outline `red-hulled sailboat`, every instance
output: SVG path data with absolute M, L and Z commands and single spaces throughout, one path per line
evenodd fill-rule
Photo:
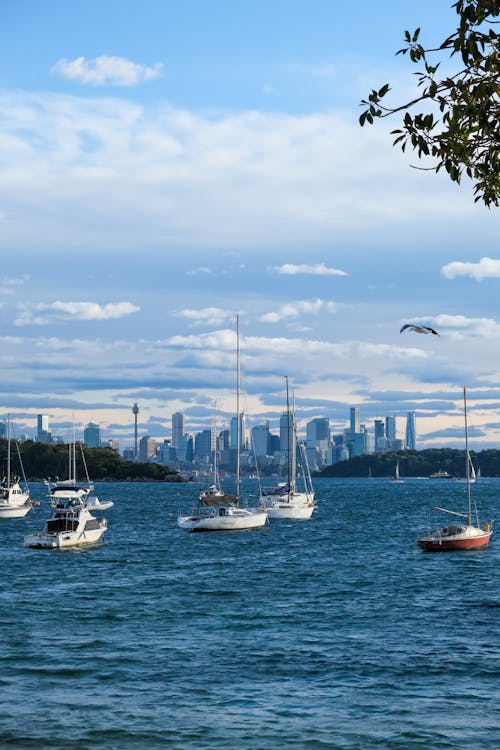
M 477 510 L 474 503 L 475 526 L 472 517 L 471 482 L 470 459 L 468 441 L 467 404 L 466 390 L 464 387 L 463 391 L 465 422 L 465 450 L 467 493 L 467 513 L 462 513 L 439 507 L 436 509 L 461 518 L 465 521 L 451 523 L 418 539 L 418 544 L 424 551 L 468 550 L 488 546 L 492 533 L 492 522 L 486 522 L 481 528 L 478 517 Z

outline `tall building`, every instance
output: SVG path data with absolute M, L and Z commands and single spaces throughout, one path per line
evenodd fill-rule
M 360 432 L 360 412 L 359 408 L 355 407 L 350 407 L 350 432 L 353 434 Z
M 405 449 L 412 450 L 416 450 L 416 418 L 415 411 L 410 411 L 407 415 L 406 423 L 405 442 Z
M 184 417 L 183 413 L 177 412 L 172 415 L 172 445 L 174 448 L 178 448 L 182 439 L 184 435 Z
M 252 446 L 255 456 L 258 458 L 268 455 L 269 451 L 269 424 L 267 421 L 263 424 L 254 426 L 251 431 L 252 439 Z
M 312 446 L 320 441 L 325 441 L 329 442 L 330 436 L 329 418 L 314 418 L 306 424 L 306 438 L 307 444 Z
M 193 461 L 194 453 L 194 439 L 192 434 L 185 432 L 177 448 L 177 461 L 183 463 L 190 463 Z
M 6 422 L 4 421 L 2 422 L 0 422 L 0 438 L 6 438 L 7 434 L 7 429 Z
M 37 417 L 37 442 L 52 443 L 52 436 L 49 430 L 49 419 L 48 415 L 40 414 Z
M 100 426 L 93 422 L 87 424 L 84 430 L 84 436 L 83 441 L 86 446 L 91 448 L 99 447 L 101 445 Z
M 374 422 L 374 428 L 375 450 L 377 452 L 386 450 L 385 426 L 384 421 L 380 419 L 376 419 Z
M 385 426 L 386 436 L 387 440 L 392 441 L 396 439 L 396 416 L 386 416 L 385 421 Z
M 230 429 L 230 448 L 236 448 L 238 440 L 237 436 L 238 426 L 238 421 L 236 416 L 231 418 Z M 240 412 L 240 429 L 239 433 L 240 441 L 240 451 L 244 444 L 244 414 Z
M 289 441 L 290 439 L 290 446 L 293 450 L 294 440 L 294 416 L 293 412 L 283 412 L 280 418 L 280 451 L 284 452 L 289 450 Z M 291 419 L 289 424 L 289 414 Z
M 134 403 L 132 410 L 134 417 L 134 460 L 138 460 L 138 418 L 139 408 L 137 403 Z
M 194 456 L 196 459 L 203 460 L 212 461 L 212 458 L 216 443 L 216 431 L 212 428 L 206 428 L 195 435 L 194 446 Z
M 139 445 L 139 454 L 138 454 L 140 462 L 146 462 L 150 460 L 156 456 L 156 442 L 153 437 L 145 436 L 140 439 Z

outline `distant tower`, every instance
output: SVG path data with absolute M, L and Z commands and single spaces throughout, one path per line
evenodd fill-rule
M 184 417 L 183 413 L 178 412 L 173 414 L 172 415 L 172 445 L 174 448 L 178 448 L 181 442 L 184 435 Z
M 132 409 L 134 416 L 134 460 L 137 460 L 138 456 L 138 418 L 139 408 L 137 403 L 135 403 Z
M 360 432 L 360 412 L 359 408 L 355 407 L 350 407 L 350 432 L 353 434 Z
M 84 430 L 84 443 L 87 447 L 92 448 L 99 447 L 101 444 L 100 428 L 99 425 L 93 422 L 89 422 Z
M 415 411 L 410 411 L 407 415 L 406 425 L 405 442 L 405 448 L 411 450 L 416 450 L 416 418 Z

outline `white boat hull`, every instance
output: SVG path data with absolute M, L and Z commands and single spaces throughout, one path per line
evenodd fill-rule
M 27 547 L 41 549 L 58 549 L 78 546 L 96 543 L 102 536 L 106 530 L 107 524 L 104 519 L 98 528 L 82 531 L 51 533 L 38 532 L 27 536 L 24 541 L 24 546 Z
M 21 518 L 26 516 L 31 509 L 32 506 L 31 501 L 23 505 L 12 504 L 6 503 L 0 504 L 0 518 Z
M 267 521 L 267 511 L 258 509 L 226 508 L 211 508 L 210 512 L 194 513 L 189 516 L 178 516 L 178 527 L 194 532 L 225 531 L 246 530 L 260 528 L 264 527 Z
M 310 519 L 315 509 L 314 496 L 310 494 L 302 493 L 295 493 L 288 495 L 265 495 L 261 497 L 261 505 L 267 512 L 269 519 L 292 519 L 305 520 Z

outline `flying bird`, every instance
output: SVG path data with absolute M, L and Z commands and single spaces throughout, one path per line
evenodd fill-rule
M 406 330 L 411 330 L 418 333 L 422 333 L 426 334 L 430 333 L 435 335 L 439 335 L 438 332 L 431 327 L 417 324 L 408 324 L 403 325 L 400 330 L 400 333 L 402 333 Z

